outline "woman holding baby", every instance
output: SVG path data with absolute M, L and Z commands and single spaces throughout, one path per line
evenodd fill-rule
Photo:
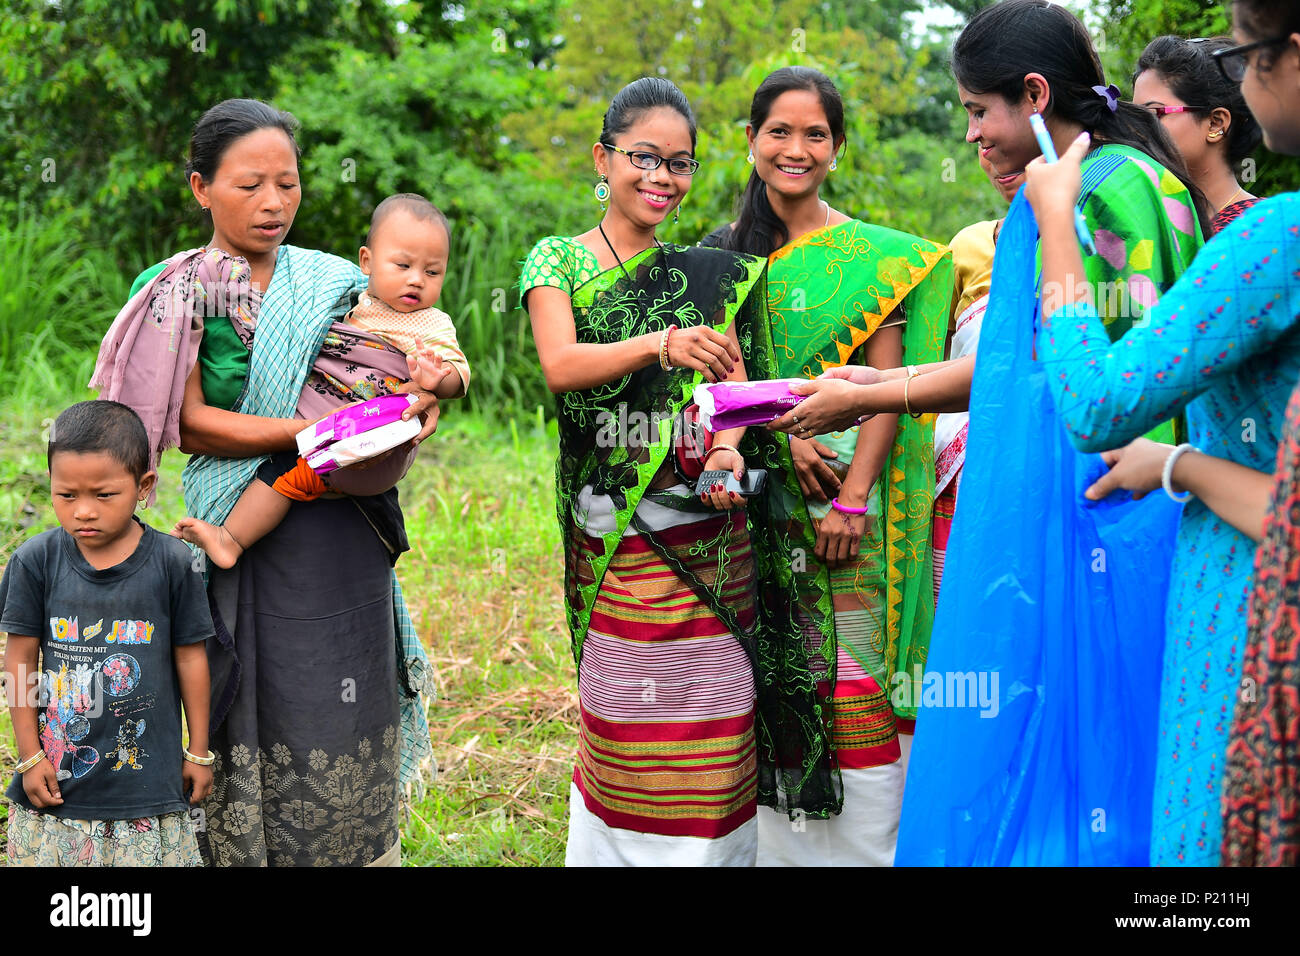
M 410 461 L 396 456 L 355 494 L 294 502 L 282 522 L 244 552 L 232 569 L 209 568 L 208 592 L 218 638 L 208 646 L 213 679 L 211 748 L 216 755 L 214 793 L 203 805 L 199 839 L 207 862 L 215 866 L 399 865 L 399 784 L 411 782 L 431 748 L 419 695 L 428 667 L 391 567 L 406 544 L 393 484 Z M 196 202 L 211 220 L 212 237 L 203 249 L 181 253 L 138 276 L 127 309 L 179 332 L 179 355 L 122 352 L 119 367 L 135 370 L 111 387 L 146 420 L 153 458 L 172 445 L 192 455 L 183 477 L 188 514 L 220 525 L 268 455 L 295 449 L 295 434 L 320 414 L 302 411 L 332 388 L 331 404 L 372 395 L 367 368 L 405 380 L 406 356 L 364 331 L 339 323 L 367 278 L 347 259 L 284 244 L 302 197 L 294 118 L 256 100 L 227 100 L 206 111 L 193 130 L 186 173 Z M 419 441 L 436 426 L 437 399 L 422 392 L 410 412 L 425 417 Z

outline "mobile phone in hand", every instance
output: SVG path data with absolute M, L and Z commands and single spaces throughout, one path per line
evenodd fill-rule
M 696 496 L 705 494 L 715 483 L 722 482 L 726 491 L 748 497 L 758 494 L 765 483 L 766 471 L 761 469 L 746 470 L 740 482 L 736 480 L 731 470 L 708 470 L 702 473 L 696 484 L 695 491 Z

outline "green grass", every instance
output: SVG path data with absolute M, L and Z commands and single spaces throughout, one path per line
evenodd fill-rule
M 462 412 L 452 404 L 400 489 L 412 550 L 398 562 L 398 572 L 413 616 L 430 653 L 439 697 L 428 709 L 438 771 L 428 780 L 425 795 L 411 804 L 403 820 L 403 856 L 405 865 L 560 865 L 563 861 L 568 789 L 576 743 L 576 680 L 563 618 L 560 583 L 562 570 L 553 505 L 554 429 L 537 416 L 501 423 Z M 0 401 L 0 566 L 24 539 L 55 524 L 46 482 L 42 425 L 79 393 L 61 404 Z M 163 456 L 158 503 L 141 517 L 164 530 L 183 514 L 179 477 L 184 458 L 174 451 Z M 8 713 L 0 713 L 0 766 L 11 767 L 17 760 Z M 8 811 L 0 800 L 0 826 Z
M 0 218 L 0 315 L 0 382 L 6 383 L 5 398 L 16 405 L 50 406 L 88 381 L 100 340 L 129 293 L 130 277 L 124 276 L 115 258 L 102 246 L 80 240 L 82 233 L 71 213 L 41 218 L 20 207 L 16 216 Z
M 404 830 L 403 851 L 411 865 L 559 865 L 563 859 L 569 781 L 576 742 L 576 683 L 560 594 L 562 567 L 553 503 L 554 426 L 549 432 L 540 418 L 498 426 L 478 417 L 450 417 L 401 487 L 412 551 L 399 562 L 399 574 L 412 612 L 428 644 L 439 688 L 430 719 L 439 771 L 425 798 L 413 806 Z

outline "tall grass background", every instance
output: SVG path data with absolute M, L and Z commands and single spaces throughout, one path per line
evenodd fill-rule
M 80 239 L 71 215 L 40 218 L 22 207 L 15 214 L 0 217 L 0 398 L 24 401 L 50 396 L 82 399 L 103 333 L 126 301 L 134 276 L 167 253 L 155 256 L 135 250 L 126 258 L 103 246 Z M 549 410 L 550 404 L 534 351 L 527 314 L 517 307 L 520 264 L 536 236 L 525 236 L 507 217 L 492 221 L 470 220 L 456 227 L 439 307 L 451 315 L 463 350 L 472 362 L 472 387 L 463 409 L 504 421 L 517 414 L 534 415 L 539 404 Z
M 16 215 L 0 217 L 0 397 L 25 403 L 45 397 L 85 396 L 81 394 L 89 379 L 102 335 L 126 298 L 133 276 L 127 276 L 106 247 L 81 240 L 70 216 L 41 217 L 20 206 Z

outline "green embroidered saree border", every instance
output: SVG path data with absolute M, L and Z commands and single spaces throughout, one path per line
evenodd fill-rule
M 574 645 L 575 661 L 580 660 L 582 642 L 588 626 L 595 597 L 620 540 L 632 520 L 633 514 L 672 449 L 673 421 L 690 402 L 694 387 L 703 380 L 699 372 L 675 375 L 674 396 L 665 413 L 649 419 L 652 439 L 647 460 L 637 464 L 637 486 L 626 491 L 626 503 L 615 511 L 616 530 L 602 535 L 604 551 L 593 568 L 593 582 L 580 588 L 583 606 L 580 610 L 565 604 Z M 617 294 L 632 285 L 622 270 L 651 270 L 661 253 L 654 246 L 615 269 L 607 270 L 576 288 L 573 297 L 575 326 L 579 328 L 603 295 Z M 660 296 L 639 316 L 627 305 L 614 306 L 627 326 L 640 320 L 640 327 L 631 331 L 620 325 L 625 337 L 663 329 L 674 322 L 681 327 L 704 324 L 707 318 L 693 304 L 671 311 L 672 298 Z M 588 391 L 563 393 L 558 399 L 562 409 L 581 416 L 596 410 L 610 412 L 601 399 L 621 394 L 634 376 L 628 375 L 612 383 Z M 735 285 L 732 299 L 724 304 L 712 327 L 725 334 L 754 284 L 761 278 L 765 265 L 760 259 L 746 260 L 747 275 Z M 580 477 L 574 478 L 572 490 L 575 494 L 597 463 L 592 455 L 579 466 Z M 616 464 L 627 459 L 627 449 L 620 446 L 612 450 L 609 463 Z M 564 513 L 565 501 L 557 497 L 562 529 L 573 519 Z M 557 481 L 563 483 L 565 478 L 557 473 Z
M 948 247 L 890 229 L 853 220 L 808 234 L 774 252 L 769 261 L 769 302 L 773 343 L 780 377 L 814 377 L 829 369 L 845 365 L 900 304 L 904 306 L 903 364 L 922 364 L 941 360 L 948 323 L 953 267 Z M 934 491 L 933 414 L 914 419 L 902 414 L 876 489 L 884 549 L 883 620 L 879 622 L 883 641 L 878 654 L 865 658 L 846 647 L 893 700 L 919 701 L 919 674 L 924 672 L 934 614 L 930 538 Z M 803 609 L 822 632 L 821 664 L 834 681 L 837 642 L 829 568 L 811 556 L 817 538 L 790 460 L 783 461 L 782 485 L 787 496 L 797 502 L 792 511 L 808 566 L 798 574 Z M 854 428 L 833 440 L 842 460 L 851 460 L 857 432 Z M 898 717 L 915 718 L 915 706 L 894 706 Z M 892 695 L 904 681 L 916 684 L 913 694 Z

